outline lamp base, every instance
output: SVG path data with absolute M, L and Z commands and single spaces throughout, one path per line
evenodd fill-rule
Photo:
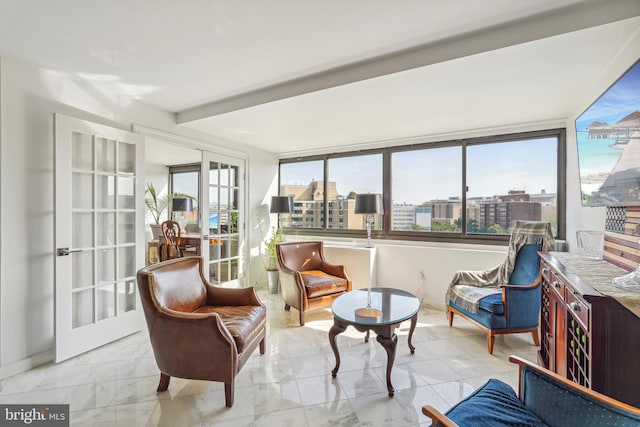
M 363 307 L 365 308 L 360 308 L 355 310 L 355 316 L 357 317 L 361 317 L 369 319 L 374 319 L 378 320 L 382 318 L 383 312 L 379 310 L 373 308 L 367 307 Z

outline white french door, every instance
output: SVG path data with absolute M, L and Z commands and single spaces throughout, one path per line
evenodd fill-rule
M 201 219 L 203 235 L 201 253 L 205 259 L 205 275 L 212 285 L 238 286 L 244 265 L 243 250 L 245 227 L 245 220 L 244 191 L 245 185 L 244 160 L 203 151 L 201 177 Z
M 56 254 L 55 269 L 55 361 L 59 362 L 140 330 L 143 325 L 142 310 L 137 296 L 136 277 L 137 269 L 144 265 L 144 181 L 143 177 L 144 159 L 144 137 L 107 126 L 55 114 L 55 235 Z

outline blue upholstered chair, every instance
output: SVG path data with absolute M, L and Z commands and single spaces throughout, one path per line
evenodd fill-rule
M 488 352 L 492 355 L 496 334 L 524 333 L 531 333 L 536 346 L 540 346 L 538 331 L 541 297 L 541 283 L 539 251 L 543 250 L 546 241 L 541 239 L 540 243 L 528 243 L 519 245 L 508 279 L 504 284 L 494 277 L 498 282 L 498 286 L 486 287 L 463 286 L 459 288 L 458 295 L 477 291 L 494 292 L 481 298 L 474 311 L 461 303 L 465 299 L 456 298 L 453 292 L 447 294 L 447 313 L 450 327 L 453 325 L 454 314 L 461 316 L 485 331 L 487 335 Z M 482 278 L 484 272 L 477 272 L 478 276 Z M 470 284 L 470 280 L 467 276 L 465 284 Z M 510 249 L 515 251 L 514 246 L 510 244 Z M 472 279 L 475 272 L 469 272 Z M 514 233 L 518 231 L 514 227 Z
M 432 426 L 463 427 L 539 426 L 562 427 L 596 427 L 609 426 L 628 427 L 640 425 L 640 409 L 618 401 L 582 386 L 539 366 L 518 357 L 510 356 L 508 360 L 519 365 L 519 389 L 518 394 L 508 385 L 497 379 L 491 379 L 484 385 L 443 414 L 430 405 L 423 406 L 422 412 L 432 419 Z

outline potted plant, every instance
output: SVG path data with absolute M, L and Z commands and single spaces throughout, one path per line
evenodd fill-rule
M 145 192 L 150 197 L 145 198 L 145 204 L 156 224 L 150 224 L 153 240 L 158 240 L 162 233 L 161 228 L 161 219 L 168 207 L 174 197 L 182 197 L 191 199 L 197 201 L 195 197 L 181 193 L 176 193 L 159 196 L 152 182 L 148 182 Z
M 156 224 L 150 224 L 153 240 L 157 240 L 161 234 L 161 224 L 160 219 L 167 208 L 169 203 L 169 199 L 168 195 L 158 196 L 157 192 L 152 182 L 148 182 L 145 192 L 150 197 L 145 198 L 145 204 Z
M 264 263 L 264 266 L 267 273 L 269 292 L 273 294 L 277 293 L 279 289 L 279 281 L 278 262 L 276 250 L 276 245 L 285 241 L 285 237 L 281 228 L 272 227 L 270 236 L 264 240 L 266 249 L 265 250 L 266 259 Z

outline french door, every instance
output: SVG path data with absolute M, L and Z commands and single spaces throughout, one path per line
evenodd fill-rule
M 144 263 L 144 178 L 144 137 L 114 128 L 55 114 L 55 235 L 56 254 L 55 269 L 55 361 L 59 362 L 140 330 L 144 324 L 136 288 L 136 272 Z
M 205 275 L 212 285 L 237 286 L 242 284 L 239 279 L 243 276 L 245 219 L 244 193 L 245 183 L 244 160 L 203 151 L 201 170 L 201 186 L 202 190 L 201 201 L 202 244 L 201 251 L 205 259 Z

